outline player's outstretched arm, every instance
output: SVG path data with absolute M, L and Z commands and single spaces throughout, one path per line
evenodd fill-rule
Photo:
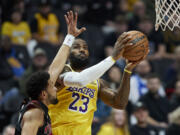
M 71 47 L 75 37 L 76 37 L 84 31 L 87 30 L 84 27 L 80 29 L 77 28 L 77 20 L 78 16 L 76 12 L 74 17 L 74 13 L 71 11 L 66 13 L 68 14 L 66 15 L 65 16 L 66 23 L 67 25 L 68 35 L 66 36 L 62 46 L 61 47 L 58 52 L 51 64 L 49 68 L 49 71 L 48 71 L 50 75 L 50 78 L 51 86 L 55 86 L 54 85 L 59 75 L 62 71 L 66 62 L 67 59 L 69 55 L 70 47 Z
M 41 127 L 43 125 L 44 121 L 44 113 L 41 109 L 37 108 L 36 109 L 32 109 L 26 112 L 23 117 L 22 122 L 22 128 L 21 135 L 37 135 L 37 134 L 39 127 Z
M 113 55 L 109 57 L 108 57 L 104 60 L 95 65 L 84 70 L 80 72 L 69 72 L 64 74 L 60 76 L 60 79 L 62 79 L 65 86 L 77 86 L 79 87 L 84 86 L 101 77 L 108 69 L 114 65 L 115 61 L 119 59 L 121 57 L 125 46 L 130 44 L 125 44 L 132 38 L 126 33 L 123 33 L 118 39 L 114 47 Z M 129 43 L 131 44 L 133 43 Z
M 100 82 L 100 89 L 98 95 L 98 97 L 108 105 L 114 108 L 120 109 L 124 109 L 126 106 L 128 102 L 129 95 L 130 89 L 130 78 L 132 69 L 140 62 L 136 62 L 134 63 L 128 63 L 125 68 L 121 82 L 121 83 L 118 89 L 116 90 L 111 89 L 105 81 L 101 79 Z

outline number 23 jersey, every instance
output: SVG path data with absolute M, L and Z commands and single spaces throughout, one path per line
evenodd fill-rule
M 51 119 L 53 135 L 91 135 L 91 126 L 94 114 L 94 111 L 96 111 L 96 104 L 99 86 L 99 80 L 96 80 L 91 83 L 90 83 L 83 87 L 65 87 L 62 89 L 58 91 L 57 96 L 59 101 L 58 104 L 49 106 L 49 114 Z

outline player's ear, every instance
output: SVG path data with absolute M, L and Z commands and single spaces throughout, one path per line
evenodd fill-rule
M 47 93 L 45 90 L 43 90 L 40 95 L 41 99 L 42 98 L 46 97 Z

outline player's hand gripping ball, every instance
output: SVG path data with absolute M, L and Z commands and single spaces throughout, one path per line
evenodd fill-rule
M 127 42 L 129 43 L 133 43 L 133 45 L 131 45 L 125 46 L 124 50 L 123 55 L 124 58 L 128 59 L 128 60 L 133 62 L 138 61 L 145 59 L 148 54 L 149 50 L 149 43 L 147 38 L 146 35 L 141 32 L 137 31 L 131 31 L 127 32 L 129 36 L 133 37 Z

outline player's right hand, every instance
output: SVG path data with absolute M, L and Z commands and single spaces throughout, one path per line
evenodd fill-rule
M 124 47 L 129 45 L 133 45 L 133 43 L 129 43 L 127 42 L 131 39 L 131 35 L 130 37 L 127 32 L 125 32 L 119 36 L 114 46 L 113 51 L 112 57 L 116 60 L 118 60 L 122 55 L 124 51 Z
M 66 15 L 64 15 L 66 21 L 68 34 L 70 34 L 74 36 L 75 37 L 76 37 L 86 30 L 86 29 L 87 28 L 83 27 L 79 29 L 77 27 L 78 14 L 76 12 L 74 17 L 74 13 L 72 11 L 68 11 Z

